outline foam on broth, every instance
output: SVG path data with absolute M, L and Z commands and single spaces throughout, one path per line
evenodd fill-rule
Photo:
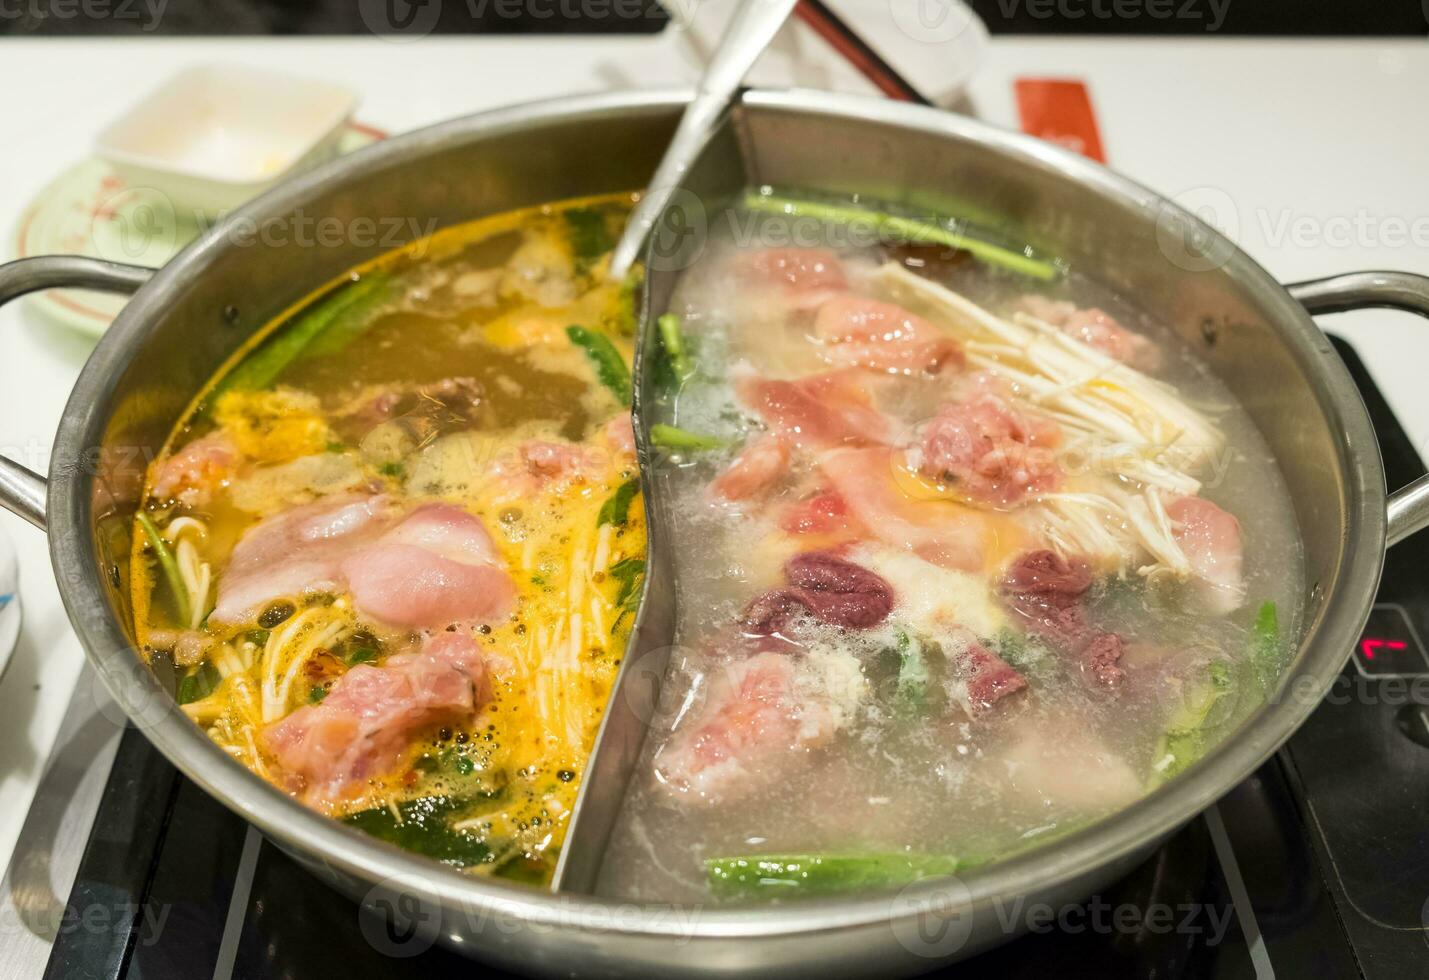
M 842 553 L 894 585 L 894 608 L 883 624 L 865 631 L 804 624 L 797 638 L 802 663 L 836 664 L 853 715 L 826 744 L 789 749 L 799 758 L 748 753 L 747 775 L 760 787 L 729 802 L 672 793 L 651 775 L 684 726 L 695 723 L 701 692 L 731 664 L 730 629 L 754 596 L 780 585 L 780 565 L 808 544 L 777 529 L 770 515 L 808 494 L 811 453 L 794 453 L 794 474 L 754 501 L 738 506 L 710 502 L 710 482 L 736 451 L 662 453 L 656 480 L 668 498 L 679 601 L 677 644 L 661 706 L 604 866 L 600 892 L 633 900 L 707 900 L 710 891 L 704 861 L 735 855 L 889 854 L 954 855 L 969 862 L 997 858 L 1104 816 L 1153 788 L 1164 777 L 1166 736 L 1211 672 L 1221 689 L 1203 727 L 1205 748 L 1230 731 L 1263 697 L 1248 663 L 1257 613 L 1273 602 L 1283 631 L 1295 626 L 1300 610 L 1301 549 L 1285 485 L 1264 440 L 1230 393 L 1165 323 L 1078 274 L 1045 286 L 936 247 L 878 246 L 835 250 L 858 293 L 883 263 L 895 262 L 1004 316 L 1028 292 L 1103 310 L 1162 351 L 1154 376 L 1210 417 L 1225 435 L 1225 448 L 1197 471 L 1202 495 L 1238 518 L 1243 534 L 1247 601 L 1228 616 L 1198 611 L 1177 584 L 1151 586 L 1132 569 L 1120 575 L 1100 573 L 1085 598 L 1086 618 L 1125 640 L 1125 680 L 1115 693 L 1090 687 L 1073 662 L 1034 640 L 1017 666 L 1029 684 L 1016 708 L 976 719 L 952 709 L 904 718 L 889 694 L 888 658 L 904 631 L 941 635 L 953 619 L 1005 658 L 1027 632 L 997 593 L 993 560 L 983 576 L 951 570 L 876 543 L 855 542 Z M 669 308 L 680 316 L 699 370 L 650 410 L 648 420 L 726 440 L 736 447 L 760 436 L 765 428 L 733 390 L 732 376 L 799 377 L 812 371 L 806 320 L 773 303 L 769 283 L 749 271 L 749 257 L 762 248 L 758 216 L 739 211 L 732 222 L 715 221 L 712 244 L 686 273 Z M 868 379 L 878 408 L 911 429 L 948 396 L 946 376 Z

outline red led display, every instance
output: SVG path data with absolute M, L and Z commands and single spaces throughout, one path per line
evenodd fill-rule
M 1364 633 L 1356 646 L 1356 665 L 1361 674 L 1368 676 L 1413 676 L 1429 673 L 1429 661 L 1405 609 L 1397 604 L 1379 604 L 1374 607 Z

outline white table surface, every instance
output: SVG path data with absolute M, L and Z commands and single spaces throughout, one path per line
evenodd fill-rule
M 975 112 L 994 123 L 1016 125 L 1011 80 L 1026 75 L 1084 78 L 1089 85 L 1111 165 L 1163 193 L 1216 207 L 1248 251 L 1285 282 L 1369 267 L 1429 272 L 1429 45 L 1422 41 L 1362 41 L 995 39 L 970 91 Z M 95 133 L 145 91 L 181 67 L 208 60 L 268 65 L 343 81 L 363 94 L 359 119 L 394 132 L 523 99 L 608 88 L 689 82 L 697 61 L 680 38 L 633 39 L 434 39 L 399 45 L 374 38 L 195 40 L 0 40 L 0 90 L 6 93 L 0 149 L 0 235 L 5 242 L 27 201 L 60 170 L 86 154 Z M 0 684 L 0 868 L 6 863 L 82 665 L 83 654 L 65 618 L 41 533 L 6 513 L 0 523 L 19 551 L 25 620 L 20 646 Z M 53 327 L 21 304 L 0 309 L 0 451 L 43 470 L 69 389 L 91 345 L 82 337 Z M 1429 326 L 1407 315 L 1368 312 L 1340 318 L 1334 327 L 1355 343 L 1422 454 L 1429 448 Z M 817 57 L 818 40 L 809 39 L 815 68 L 799 73 L 805 83 L 864 91 L 863 81 Z

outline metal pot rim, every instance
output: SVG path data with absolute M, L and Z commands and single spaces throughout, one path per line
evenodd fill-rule
M 689 92 L 660 90 L 551 100 L 467 116 L 390 139 L 285 183 L 218 223 L 140 289 L 101 340 L 79 376 L 58 431 L 48 497 L 51 551 L 65 606 L 93 665 L 125 711 L 178 769 L 285 848 L 318 856 L 336 871 L 368 881 L 398 884 L 407 892 L 475 916 L 494 915 L 536 926 L 673 939 L 809 934 L 870 924 L 941 908 L 981 908 L 999 896 L 1022 894 L 1069 879 L 1151 844 L 1198 814 L 1261 764 L 1308 715 L 1341 667 L 1366 619 L 1376 589 L 1386 537 L 1385 487 L 1372 425 L 1351 379 L 1308 314 L 1261 266 L 1210 230 L 1229 256 L 1220 271 L 1253 291 L 1280 320 L 1283 336 L 1338 430 L 1342 458 L 1363 464 L 1346 466 L 1344 548 L 1338 581 L 1323 584 L 1326 597 L 1306 630 L 1299 655 L 1282 688 L 1307 677 L 1316 696 L 1279 699 L 1260 708 L 1239 731 L 1184 775 L 1081 832 L 977 871 L 956 883 L 930 878 L 891 896 L 820 900 L 773 907 L 702 908 L 694 918 L 630 914 L 631 903 L 570 894 L 552 894 L 466 874 L 367 837 L 303 806 L 230 758 L 185 716 L 133 655 L 125 632 L 112 613 L 85 529 L 90 526 L 92 477 L 86 467 L 65 463 L 73 447 L 100 446 L 114 384 L 166 299 L 224 250 L 227 225 L 284 213 L 311 197 L 325 182 L 359 169 L 380 169 L 464 140 L 571 119 L 670 112 L 689 99 Z M 800 112 L 939 133 L 995 145 L 1001 151 L 1134 208 L 1172 210 L 1189 222 L 1195 219 L 1157 194 L 1090 161 L 1031 138 L 938 110 L 870 98 L 794 90 L 747 92 L 742 103 L 750 109 Z

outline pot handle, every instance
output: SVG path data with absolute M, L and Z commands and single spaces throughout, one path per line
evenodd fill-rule
M 1368 308 L 1391 308 L 1416 313 L 1429 318 L 1429 277 L 1403 272 L 1372 271 L 1347 274 L 1294 284 L 1287 287 L 1290 294 L 1312 314 L 1336 313 Z M 1429 474 L 1389 496 L 1387 504 L 1387 544 L 1393 545 L 1429 525 Z
M 78 288 L 132 294 L 154 275 L 153 269 L 76 256 L 45 256 L 17 260 L 0 266 L 0 306 L 27 293 L 53 288 Z M 0 457 L 0 506 L 16 514 L 42 530 L 45 526 L 46 481 L 43 477 L 13 461 Z

